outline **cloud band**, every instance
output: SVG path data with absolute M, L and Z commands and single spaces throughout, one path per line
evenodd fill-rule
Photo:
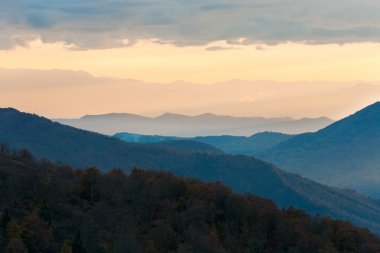
M 357 0 L 316 1 L 306 0 L 236 0 L 232 1 L 222 0 L 194 0 L 190 1 L 180 0 L 72 0 L 16 0 L 12 1 L 3 1 L 0 11 L 0 49 L 7 49 L 17 46 L 27 46 L 31 40 L 40 39 L 45 42 L 62 42 L 73 49 L 90 49 L 111 48 L 129 46 L 138 40 L 147 39 L 154 39 L 159 43 L 170 43 L 178 46 L 199 45 L 205 45 L 214 41 L 224 40 L 231 44 L 252 44 L 257 43 L 274 44 L 288 42 L 315 43 L 320 44 L 331 43 L 376 42 L 380 41 L 380 2 L 376 0 L 361 1 Z

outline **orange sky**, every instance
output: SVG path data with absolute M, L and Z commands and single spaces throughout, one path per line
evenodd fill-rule
M 20 0 L 16 1 L 3 1 L 0 11 L 0 107 L 12 106 L 27 111 L 51 117 L 75 117 L 89 113 L 125 112 L 152 115 L 168 112 L 194 114 L 206 112 L 245 116 L 277 116 L 308 117 L 328 116 L 338 118 L 380 99 L 380 4 L 379 0 L 321 1 L 287 0 L 276 1 L 254 0 L 150 1 L 132 0 L 82 1 Z
M 0 107 L 13 107 L 51 117 L 78 117 L 84 114 L 96 114 L 112 112 L 125 112 L 148 115 L 157 115 L 168 111 L 187 114 L 197 114 L 207 112 L 244 116 L 256 116 L 275 117 L 288 116 L 297 118 L 327 116 L 337 119 L 380 99 L 380 43 L 364 43 L 312 45 L 297 43 L 288 43 L 270 46 L 262 45 L 241 45 L 231 46 L 222 41 L 211 43 L 205 46 L 190 46 L 182 47 L 145 40 L 129 47 L 104 49 L 70 50 L 61 43 L 50 44 L 34 41 L 27 47 L 18 47 L 6 50 L 0 50 L 0 68 L 17 70 L 13 72 L 0 71 Z M 88 72 L 95 77 L 107 76 L 115 79 L 101 79 L 83 75 L 78 76 L 73 72 L 36 71 L 26 72 L 19 69 L 62 70 L 76 70 Z M 227 84 L 220 84 L 207 88 L 198 87 L 195 83 L 206 85 L 233 79 L 253 80 L 257 82 L 232 81 Z M 177 80 L 184 80 L 193 84 L 174 83 L 173 86 L 163 86 L 159 83 L 170 83 Z M 151 83 L 140 83 L 117 79 L 133 79 Z M 272 80 L 272 82 L 261 82 L 257 80 Z
M 93 49 L 81 51 L 74 51 L 66 49 L 64 45 L 58 43 L 52 44 L 45 44 L 40 41 L 35 41 L 26 48 L 18 47 L 7 50 L 0 50 L 0 68 L 17 69 L 21 68 L 32 69 L 69 69 L 86 71 L 96 76 L 107 76 L 121 78 L 127 78 L 153 82 L 172 82 L 176 80 L 183 80 L 199 83 L 211 83 L 233 79 L 292 81 L 307 80 L 311 81 L 316 80 L 343 81 L 364 80 L 369 81 L 380 80 L 380 43 L 354 43 L 342 45 L 335 44 L 315 45 L 308 45 L 297 43 L 288 43 L 271 46 L 259 45 L 238 45 L 231 49 L 217 50 L 223 47 L 231 47 L 222 41 L 213 43 L 206 46 L 191 46 L 181 47 L 154 43 L 148 39 L 130 47 L 106 49 Z

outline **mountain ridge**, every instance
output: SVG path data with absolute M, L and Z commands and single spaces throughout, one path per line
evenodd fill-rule
M 145 144 L 127 143 L 117 139 L 59 124 L 38 116 L 16 111 L 12 111 L 11 115 L 0 109 L 0 139 L 12 147 L 18 149 L 27 148 L 40 159 L 44 158 L 82 168 L 96 166 L 104 171 L 113 168 L 121 168 L 128 172 L 135 167 L 169 171 L 177 175 L 201 179 L 205 181 L 219 181 L 231 187 L 236 191 L 242 193 L 252 193 L 272 200 L 281 207 L 293 206 L 307 211 L 313 214 L 327 215 L 345 220 L 349 220 L 358 225 L 367 227 L 380 233 L 380 207 L 378 203 L 363 196 L 321 185 L 293 174 L 284 172 L 272 165 L 254 158 L 246 156 L 235 156 L 223 154 L 191 153 L 184 151 L 174 151 L 169 147 Z
M 227 134 L 241 136 L 249 136 L 255 133 L 269 130 L 278 132 L 291 133 L 308 132 L 317 130 L 334 122 L 327 117 L 307 118 L 294 119 L 287 117 L 266 118 L 264 117 L 239 117 L 209 113 L 205 113 L 192 116 L 188 115 L 172 113 L 165 113 L 155 117 L 150 117 L 126 113 L 108 113 L 110 114 L 92 115 L 87 115 L 83 117 L 75 119 L 53 119 L 57 122 L 74 127 L 109 135 L 113 135 L 122 132 L 130 132 L 139 134 L 154 135 L 160 135 L 186 137 Z
M 316 120 L 320 119 L 323 120 L 327 120 L 333 122 L 333 119 L 325 116 L 313 117 L 302 117 L 298 118 L 292 117 L 274 117 L 252 116 L 237 116 L 220 114 L 210 113 L 203 113 L 192 115 L 183 114 L 179 113 L 166 112 L 155 116 L 146 116 L 138 114 L 131 113 L 125 112 L 109 112 L 111 113 L 93 114 L 88 114 L 75 118 L 51 118 L 51 120 L 74 120 L 83 119 L 89 117 L 97 117 L 101 118 L 101 117 L 124 116 L 136 116 L 145 118 L 154 119 L 165 117 L 171 117 L 169 116 L 188 118 L 198 118 L 211 117 L 220 118 L 243 119 L 262 119 L 285 120 L 283 121 L 291 120 L 295 121 L 300 120 Z
M 380 151 L 380 101 L 361 110 L 314 133 L 302 134 L 289 139 L 268 150 L 258 154 L 258 157 L 276 164 L 281 167 L 290 171 L 295 172 L 323 183 L 344 187 L 353 188 L 377 198 L 380 196 L 380 190 L 379 186 L 380 178 L 380 156 L 378 155 Z
M 288 135 L 279 133 L 271 132 L 261 132 L 248 137 L 242 136 L 233 136 L 229 135 L 215 136 L 204 136 L 190 137 L 188 138 L 172 136 L 148 135 L 142 135 L 131 133 L 118 133 L 112 136 L 126 142 L 139 143 L 158 143 L 166 141 L 183 140 L 190 140 L 194 141 L 208 144 L 229 154 L 240 155 L 255 155 L 274 146 L 279 143 L 284 141 L 292 137 L 294 135 Z

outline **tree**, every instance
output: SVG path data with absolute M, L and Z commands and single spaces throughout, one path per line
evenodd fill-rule
M 85 247 L 81 238 L 81 236 L 80 232 L 78 232 L 73 242 L 72 247 L 72 253 L 88 253 L 88 251 L 86 247 Z
M 65 243 L 64 243 L 60 252 L 61 253 L 73 253 L 71 244 L 69 242 L 65 241 Z
M 9 241 L 7 249 L 7 253 L 28 253 L 28 249 L 27 248 L 23 242 L 20 238 L 14 238 Z
M 1 222 L 0 227 L 1 225 L 0 238 L 0 245 L 4 245 L 7 241 L 7 225 L 10 220 L 11 220 L 11 216 L 10 216 L 8 208 L 6 208 L 2 211 L 1 216 Z

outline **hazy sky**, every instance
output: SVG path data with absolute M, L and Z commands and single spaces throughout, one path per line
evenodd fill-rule
M 257 80 L 271 80 L 283 82 L 315 81 L 324 80 L 330 82 L 339 81 L 351 84 L 357 80 L 375 83 L 380 80 L 380 2 L 376 0 L 361 1 L 357 0 L 318 1 L 300 0 L 191 0 L 109 0 L 105 1 L 81 0 L 0 0 L 0 68 L 13 69 L 65 69 L 85 71 L 97 77 L 105 76 L 118 78 L 133 79 L 157 83 L 169 83 L 178 80 L 207 84 L 234 79 Z M 16 103 L 20 84 L 15 85 L 14 93 L 8 88 L 9 83 L 0 83 L 0 90 L 7 90 L 7 100 L 2 99 L 1 106 L 8 100 L 13 100 L 12 105 L 27 108 L 55 107 L 54 100 L 49 99 L 32 101 L 32 95 L 42 91 L 37 88 L 29 90 L 29 99 Z M 128 108 L 123 102 L 119 108 L 111 100 L 117 100 L 119 94 L 110 95 L 102 102 L 113 104 L 93 111 L 98 112 L 108 110 L 117 111 L 154 112 L 156 108 Z M 87 92 L 94 93 L 96 89 L 89 89 L 81 94 L 81 87 L 70 87 L 70 75 L 60 75 L 61 92 L 68 95 L 77 92 L 77 97 L 84 97 Z M 79 115 L 80 109 L 69 111 L 63 109 L 55 115 Z M 268 113 L 269 109 L 258 111 L 241 110 L 240 114 Z M 290 92 L 275 94 L 285 101 L 291 96 Z M 361 101 L 373 101 L 377 96 L 363 98 L 365 91 L 360 93 Z M 316 115 L 316 112 L 301 110 L 303 116 Z M 36 74 L 29 82 L 34 84 L 42 77 Z M 248 97 L 257 97 L 252 86 Z M 174 105 L 177 98 L 168 96 L 168 101 Z M 36 112 L 52 115 L 46 108 Z M 329 110 L 321 115 L 338 115 Z M 212 93 L 209 101 L 216 101 Z M 48 97 L 48 89 L 42 92 Z M 53 98 L 57 93 L 50 93 Z M 128 92 L 126 85 L 123 91 Z
M 61 71 L 12 70 L 0 69 L 0 107 L 12 106 L 25 111 L 34 112 L 50 117 L 79 117 L 85 114 L 97 114 L 113 112 L 124 112 L 154 116 L 167 112 L 195 115 L 207 112 L 226 115 L 278 117 L 288 116 L 297 118 L 327 116 L 335 119 L 343 117 L 376 101 L 380 100 L 380 82 L 348 81 L 343 82 L 321 81 L 311 82 L 304 81 L 294 82 L 233 80 L 209 85 L 179 82 L 165 84 L 154 82 L 150 83 L 125 79 L 97 78 L 85 72 Z
M 183 80 L 201 83 L 209 83 L 233 79 L 294 81 L 303 80 L 339 80 L 343 81 L 360 80 L 380 80 L 380 43 L 365 43 L 349 44 L 341 46 L 336 44 L 320 45 L 310 45 L 289 43 L 272 46 L 261 46 L 258 50 L 256 45 L 236 46 L 236 49 L 229 49 L 221 50 L 215 47 L 207 47 L 214 50 L 206 50 L 207 46 L 191 46 L 181 47 L 158 44 L 147 41 L 142 41 L 131 47 L 97 50 L 75 51 L 69 51 L 61 45 L 45 44 L 38 42 L 31 43 L 29 48 L 19 48 L 0 51 L 0 67 L 9 68 L 62 69 L 84 70 L 96 76 L 107 76 L 127 78 L 155 82 L 171 82 L 177 80 Z

